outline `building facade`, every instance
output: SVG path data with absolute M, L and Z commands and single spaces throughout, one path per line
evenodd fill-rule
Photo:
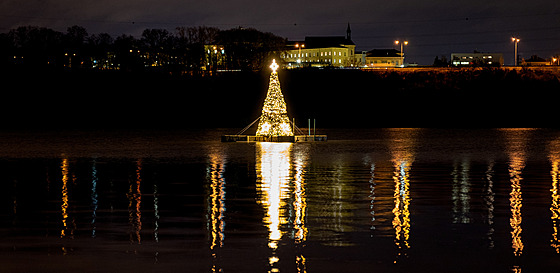
M 547 60 L 537 56 L 538 55 L 532 55 L 531 58 L 522 60 L 521 63 L 522 66 L 546 66 L 553 65 L 554 62 L 551 60 Z
M 323 67 L 327 66 L 338 67 L 349 67 L 359 65 L 355 57 L 355 45 L 351 38 L 351 32 L 349 24 L 346 36 L 333 36 L 305 37 L 305 41 L 288 41 L 285 51 L 279 54 L 286 68 L 311 67 Z
M 373 50 L 363 53 L 365 55 L 363 59 L 364 59 L 363 66 L 371 68 L 377 68 L 398 67 L 403 67 L 403 60 L 401 52 L 397 50 L 393 49 L 373 49 Z
M 472 53 L 451 53 L 451 65 L 456 67 L 469 66 L 503 66 L 504 62 L 503 55 L 502 53 L 485 53 L 476 52 Z

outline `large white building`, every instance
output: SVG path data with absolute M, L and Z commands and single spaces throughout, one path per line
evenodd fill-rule
M 305 41 L 288 41 L 286 50 L 279 55 L 287 68 L 304 67 L 322 67 L 326 66 L 341 67 L 346 67 L 357 66 L 361 57 L 358 60 L 355 55 L 355 45 L 351 38 L 351 32 L 349 24 L 346 36 L 317 36 L 305 37 Z

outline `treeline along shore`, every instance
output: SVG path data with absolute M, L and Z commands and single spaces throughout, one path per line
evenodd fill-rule
M 307 119 L 316 119 L 317 128 L 406 127 L 559 127 L 558 96 L 560 92 L 560 73 L 558 69 L 536 68 L 415 68 L 411 69 L 364 70 L 322 69 L 280 70 L 279 77 L 290 115 L 300 127 L 307 127 Z M 143 72 L 75 70 L 11 69 L 2 71 L 3 82 L 1 116 L 3 129 L 57 130 L 62 129 L 173 129 L 186 130 L 192 128 L 243 128 L 259 116 L 267 90 L 270 70 L 218 73 L 211 77 L 176 75 L 165 73 Z

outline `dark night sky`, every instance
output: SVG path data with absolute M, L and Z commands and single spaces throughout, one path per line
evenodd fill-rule
M 138 37 L 145 28 L 164 28 L 172 31 L 178 26 L 195 26 L 204 25 L 227 29 L 239 26 L 252 27 L 294 40 L 302 39 L 306 36 L 335 35 L 344 35 L 348 21 L 352 28 L 352 37 L 359 50 L 370 50 L 376 48 L 392 48 L 394 39 L 405 39 L 410 42 L 405 50 L 407 61 L 422 64 L 431 64 L 435 56 L 448 55 L 453 52 L 471 52 L 475 50 L 483 52 L 503 52 L 506 66 L 513 63 L 513 45 L 510 38 L 514 35 L 520 37 L 519 52 L 522 57 L 529 58 L 532 54 L 547 58 L 560 53 L 560 5 L 558 0 L 460 0 L 456 1 L 442 0 L 415 1 L 409 0 L 354 0 L 336 1 L 314 0 L 301 1 L 287 0 L 260 1 L 248 0 L 225 0 L 203 1 L 181 0 L 31 0 L 2 0 L 0 4 L 0 32 L 6 32 L 18 26 L 31 25 L 46 27 L 65 32 L 68 26 L 77 25 L 85 27 L 90 34 L 106 32 L 115 37 L 123 33 Z

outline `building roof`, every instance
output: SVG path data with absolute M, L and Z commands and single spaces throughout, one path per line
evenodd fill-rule
M 547 62 L 547 60 L 537 56 L 538 55 L 532 55 L 531 58 L 524 60 L 527 62 L 543 62 L 541 63 Z
M 346 36 L 306 36 L 304 41 L 287 41 L 286 45 L 288 49 L 301 48 L 313 49 L 318 48 L 329 48 L 338 47 L 343 48 L 341 47 L 355 46 L 355 44 L 351 38 L 351 33 L 350 22 L 348 24 L 346 32 Z
M 370 51 L 369 50 L 366 54 L 366 57 L 401 57 L 400 53 L 401 52 L 395 49 L 374 49 Z
M 297 44 L 304 44 L 306 49 L 318 48 L 341 47 L 345 47 L 351 45 L 356 45 L 351 39 L 347 39 L 347 37 L 341 36 L 307 36 L 304 41 L 288 41 L 286 45 L 290 48 L 294 47 Z
M 345 38 L 347 37 L 341 36 L 314 36 L 310 37 L 306 37 L 305 39 L 305 43 L 306 47 L 311 48 L 319 48 L 334 47 L 338 47 L 350 45 L 355 45 L 355 43 L 350 39 Z

